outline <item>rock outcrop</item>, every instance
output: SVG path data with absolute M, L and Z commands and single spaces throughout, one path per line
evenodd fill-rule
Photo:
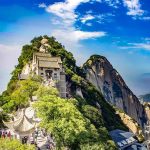
M 135 134 L 139 141 L 143 141 L 144 140 L 144 136 L 140 127 L 137 122 L 134 122 L 136 121 L 129 116 L 123 112 L 119 111 L 117 111 L 117 113 L 120 117 L 124 124 L 128 127 L 131 132 Z
M 119 74 L 113 67 L 110 63 L 105 57 L 97 55 L 94 55 L 90 57 L 90 58 L 83 66 L 84 69 L 86 74 L 86 79 L 90 81 L 91 83 L 95 85 L 98 90 L 101 91 L 106 101 L 114 105 L 118 108 L 122 110 L 131 117 L 135 120 L 141 125 L 139 126 L 143 126 L 146 121 L 146 116 L 145 114 L 143 105 L 140 103 L 138 99 L 128 87 L 122 78 Z
M 149 121 L 150 119 L 150 103 L 143 103 L 145 109 L 146 115 Z

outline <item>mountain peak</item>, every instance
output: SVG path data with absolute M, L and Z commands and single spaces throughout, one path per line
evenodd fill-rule
M 145 117 L 144 108 L 140 103 L 138 99 L 128 87 L 123 79 L 120 75 L 113 67 L 106 57 L 98 55 L 92 55 L 87 61 L 84 65 L 83 68 L 85 69 L 86 75 L 86 79 L 90 81 L 98 90 L 102 92 L 102 93 L 105 98 L 105 100 L 111 104 L 115 105 L 118 108 L 122 110 L 137 121 L 142 127 L 145 119 L 146 121 Z

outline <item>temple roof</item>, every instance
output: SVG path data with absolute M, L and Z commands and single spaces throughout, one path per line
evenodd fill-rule
M 55 68 L 59 69 L 60 67 L 59 63 L 60 64 L 62 64 L 61 58 L 59 57 L 54 57 L 52 56 L 48 53 L 44 53 L 36 52 L 38 53 L 34 53 L 34 58 L 35 56 L 38 62 L 39 67 L 51 68 Z
M 60 66 L 58 63 L 59 62 L 55 62 L 45 61 L 39 61 L 39 67 L 52 68 L 58 68 L 59 70 Z
M 121 130 L 117 129 L 110 132 L 111 139 L 112 138 L 119 148 L 123 148 L 122 149 L 131 145 L 132 144 L 137 142 L 136 138 L 135 140 L 134 137 L 135 136 L 132 132 L 128 132 Z
M 20 134 L 27 135 L 25 134 L 29 134 L 31 133 L 35 130 L 36 122 L 31 119 L 28 118 L 25 114 L 25 109 L 22 109 L 18 114 L 15 119 L 14 121 L 6 122 L 3 123 L 9 128 L 9 129 L 14 131 Z
M 38 57 L 37 56 L 38 60 L 45 61 L 55 62 L 62 63 L 62 62 L 60 58 L 61 57 Z
M 45 57 L 52 57 L 50 53 L 47 53 L 37 52 L 33 54 L 36 56 Z

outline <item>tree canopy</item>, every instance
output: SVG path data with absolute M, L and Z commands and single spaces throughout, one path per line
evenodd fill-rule
M 3 97 L 3 98 L 6 102 L 5 104 L 5 101 L 2 107 L 5 110 L 9 112 L 13 110 L 17 110 L 19 108 L 23 108 L 28 106 L 29 104 L 29 100 L 31 100 L 34 92 L 38 89 L 41 81 L 36 77 L 30 77 L 29 79 L 20 81 L 17 82 L 17 86 L 16 87 L 10 95 L 8 96 Z
M 42 118 L 41 127 L 42 127 L 48 130 L 48 132 L 52 133 L 54 135 L 55 139 L 57 142 L 58 146 L 70 146 L 74 145 L 79 146 L 80 143 L 84 143 L 98 141 L 98 133 L 94 125 L 92 125 L 88 119 L 84 117 L 78 109 L 76 105 L 77 101 L 74 99 L 63 99 L 57 96 L 57 94 L 56 89 L 44 87 L 41 87 L 37 92 L 41 96 L 38 102 L 34 104 L 35 109 L 36 108 L 38 116 Z M 44 91 L 42 90 L 47 91 L 43 94 L 40 94 Z
M 7 138 L 3 139 L 4 138 L 0 138 L 0 150 L 35 150 L 35 148 L 32 144 L 32 147 L 31 145 L 27 145 L 23 144 L 25 145 L 21 144 L 21 142 L 20 141 Z

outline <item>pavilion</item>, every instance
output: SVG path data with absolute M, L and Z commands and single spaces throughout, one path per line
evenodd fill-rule
M 25 137 L 27 138 L 31 136 L 34 132 L 39 122 L 39 121 L 34 118 L 34 110 L 31 109 L 31 107 L 27 107 L 29 108 L 26 108 L 19 110 L 15 116 L 14 116 L 12 120 L 8 122 L 4 122 L 4 123 L 10 130 L 12 134 L 22 141 Z

